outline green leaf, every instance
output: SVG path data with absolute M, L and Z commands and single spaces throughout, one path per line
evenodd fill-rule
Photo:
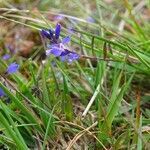
M 62 100 L 62 107 L 65 114 L 67 120 L 70 121 L 73 119 L 73 109 L 72 100 L 69 95 L 69 91 L 66 78 L 65 77 L 64 75 L 63 77 L 63 82 L 64 86 Z

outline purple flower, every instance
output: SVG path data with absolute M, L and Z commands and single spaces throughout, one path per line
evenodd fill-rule
M 47 56 L 51 54 L 52 54 L 57 57 L 61 55 L 61 54 L 64 50 L 64 45 L 61 43 L 57 44 L 54 44 L 50 45 L 50 49 L 46 50 L 46 54 Z
M 61 15 L 58 15 L 54 17 L 54 20 L 59 21 L 63 20 L 65 17 Z
M 11 53 L 16 53 L 16 52 L 13 46 L 11 45 L 6 45 L 6 47 L 10 52 Z
M 19 65 L 15 62 L 13 63 L 12 63 L 8 66 L 7 71 L 8 74 L 11 74 L 17 72 L 19 68 Z
M 2 88 L 0 88 L 0 97 L 2 97 L 6 95 Z
M 42 29 L 41 32 L 42 37 L 45 37 L 51 40 L 52 37 L 49 31 L 47 30 Z
M 95 19 L 89 16 L 86 18 L 87 21 L 91 23 L 95 23 Z
M 60 42 L 59 39 L 61 29 L 61 25 L 59 24 L 57 24 L 55 28 L 55 31 L 54 31 L 51 29 L 48 30 L 46 29 L 47 30 L 43 29 L 41 30 L 41 34 L 43 38 L 46 38 L 50 40 L 51 44 L 55 44 Z
M 69 36 L 68 36 L 63 39 L 62 40 L 62 44 L 66 44 L 70 42 L 70 40 L 71 40 Z
M 60 56 L 63 51 L 61 48 L 57 47 L 53 47 L 53 48 L 49 50 L 49 55 L 52 54 L 57 57 Z
M 70 63 L 74 61 L 79 59 L 80 58 L 79 54 L 76 53 L 68 50 L 69 49 L 65 49 L 64 45 L 62 43 L 56 46 L 55 44 L 54 48 L 52 45 L 52 48 L 46 51 L 46 55 L 48 55 L 52 54 L 56 57 L 60 57 L 61 61 L 68 61 Z
M 61 29 L 61 25 L 59 24 L 57 24 L 55 30 L 55 38 L 58 39 L 59 39 Z
M 3 58 L 1 59 L 6 60 L 10 58 L 10 55 L 8 54 L 6 54 L 1 57 Z
M 66 44 L 70 42 L 70 37 L 68 36 L 64 38 L 61 40 L 59 39 L 61 30 L 61 25 L 59 24 L 57 24 L 55 29 L 55 33 L 54 31 L 50 29 L 51 30 L 42 30 L 41 32 L 42 36 L 46 37 L 46 38 L 50 39 L 50 44 L 48 46 L 48 50 L 46 50 L 46 55 L 49 56 L 51 54 L 55 56 L 56 57 L 61 57 L 59 58 L 63 61 L 67 61 L 71 63 L 73 61 L 79 59 L 79 55 L 76 53 L 68 50 L 65 45 Z
M 65 54 L 62 53 L 60 57 L 61 61 L 66 61 L 70 63 L 72 63 L 74 61 L 79 59 L 80 58 L 79 54 L 78 54 L 74 52 L 68 51 L 69 52 L 65 52 L 67 53 Z
M 79 54 L 78 54 L 74 52 L 70 52 L 68 55 L 67 61 L 70 63 L 74 61 L 79 59 L 80 58 Z

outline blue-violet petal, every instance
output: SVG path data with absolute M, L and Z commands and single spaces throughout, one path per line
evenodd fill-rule
M 57 24 L 55 30 L 55 38 L 58 39 L 59 39 L 59 37 L 61 29 L 61 25 L 59 24 Z
M 17 72 L 19 68 L 19 65 L 15 62 L 13 63 L 12 63 L 8 66 L 7 71 L 8 74 L 11 74 Z

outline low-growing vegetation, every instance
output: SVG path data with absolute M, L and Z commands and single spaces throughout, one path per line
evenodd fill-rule
M 18 0 L 2 0 L 0 3 L 0 91 L 0 149 L 21 150 L 89 150 L 148 150 L 150 146 L 150 77 L 150 4 L 149 0 L 135 0 L 131 1 L 125 0 L 120 1 L 114 0 L 97 0 L 93 1 L 87 0 L 74 0 L 70 1 L 56 0 L 28 0 L 24 1 Z

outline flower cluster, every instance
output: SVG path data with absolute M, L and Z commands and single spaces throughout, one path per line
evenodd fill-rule
M 50 30 L 52 29 L 48 30 L 41 30 L 41 34 L 43 38 L 46 38 L 50 40 L 50 45 L 49 45 L 47 50 L 46 51 L 46 55 L 49 56 L 51 54 L 55 56 L 56 57 L 60 57 L 61 61 L 66 61 L 70 63 L 75 60 L 78 60 L 80 58 L 79 54 L 78 54 L 75 52 L 68 50 L 65 45 L 69 43 L 70 41 L 70 37 L 68 36 L 62 39 L 61 41 L 60 37 L 59 39 L 61 30 L 61 25 L 59 24 L 57 24 L 55 30 L 56 31 Z

